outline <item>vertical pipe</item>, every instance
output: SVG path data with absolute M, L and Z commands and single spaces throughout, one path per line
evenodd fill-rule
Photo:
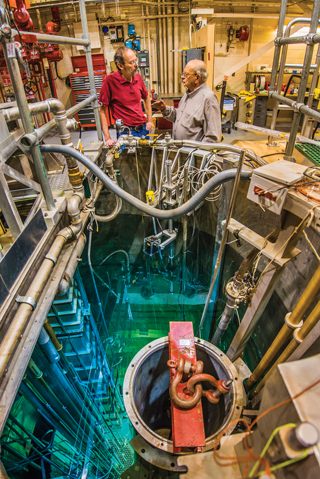
M 273 62 L 271 77 L 270 82 L 270 88 L 269 86 L 270 91 L 274 91 L 278 68 L 281 49 L 281 45 L 276 43 L 275 48 Z M 279 38 L 283 36 L 283 31 L 285 19 L 287 3 L 287 0 L 281 0 L 279 19 L 277 33 L 277 38 Z
M 91 52 L 91 43 L 89 46 L 84 48 L 86 59 L 88 72 L 90 87 L 90 94 L 96 94 L 95 80 Z M 88 29 L 86 10 L 85 4 L 85 0 L 79 0 L 79 4 L 80 14 L 83 32 L 82 38 L 90 40 Z M 101 124 L 100 121 L 98 99 L 95 99 L 92 104 L 93 107 L 95 120 L 98 139 L 99 141 L 103 140 Z
M 189 48 L 192 48 L 192 44 L 191 27 L 191 0 L 189 0 L 189 9 L 188 24 L 189 40 Z
M 266 382 L 270 377 L 279 364 L 286 362 L 294 352 L 316 325 L 320 319 L 320 301 L 319 301 L 306 320 L 301 328 L 295 330 L 294 337 L 286 348 L 262 380 L 250 395 L 251 400 L 264 386 Z
M 271 77 L 270 81 L 269 92 L 274 91 L 278 68 L 281 49 L 281 45 L 277 44 L 275 47 Z M 278 38 L 283 36 L 283 29 L 284 25 L 287 2 L 287 0 L 281 0 L 279 20 L 277 34 Z M 282 53 L 277 86 L 277 91 L 280 95 L 282 82 L 285 60 L 287 52 L 286 46 L 283 47 Z M 271 129 L 275 129 L 275 127 L 278 111 L 278 102 L 275 100 L 272 119 L 271 124 Z M 272 137 L 269 137 L 268 142 L 270 145 L 272 142 Z
M 165 14 L 166 14 L 166 7 L 162 6 L 163 20 L 163 55 L 164 59 L 163 63 L 164 71 L 164 92 L 168 94 L 168 58 L 167 39 L 167 33 L 168 35 L 167 26 L 167 18 Z M 162 1 L 165 2 L 165 0 Z
M 281 91 L 286 60 L 288 49 L 288 45 L 283 45 L 280 62 L 278 78 L 277 87 L 277 93 L 281 95 Z M 287 26 L 285 32 L 284 37 L 286 38 L 290 36 L 292 25 L 297 24 L 310 23 L 310 18 L 301 17 L 290 21 Z M 274 104 L 271 123 L 270 129 L 274 130 L 275 129 L 278 112 L 278 106 L 279 102 L 276 100 L 274 100 Z M 273 138 L 271 135 L 268 140 L 268 144 L 272 144 Z M 271 91 L 270 87 L 268 91 Z
M 312 107 L 314 96 L 314 89 L 316 88 L 319 74 L 320 64 L 320 45 L 319 43 L 316 56 L 315 65 L 316 63 L 316 68 L 313 73 L 307 104 L 311 109 Z M 304 115 L 303 123 L 301 131 L 301 135 L 305 136 L 308 124 L 309 119 L 308 115 Z M 312 121 L 311 124 L 312 126 Z
M 182 246 L 183 252 L 183 273 L 182 271 L 183 276 L 182 279 L 183 283 L 182 287 L 182 291 L 185 292 L 186 280 L 186 269 L 187 247 L 187 227 L 188 223 L 187 216 L 186 214 L 182 219 L 183 225 L 183 248 Z M 188 196 L 188 168 L 186 165 L 184 168 L 183 196 L 183 202 L 186 203 Z
M 6 46 L 6 43 L 2 43 L 4 55 L 9 72 L 15 96 L 18 106 L 23 127 L 26 134 L 33 133 L 34 131 L 33 125 L 21 77 L 20 71 L 16 57 L 12 58 L 8 58 Z M 36 171 L 37 177 L 41 187 L 43 195 L 45 199 L 48 210 L 50 211 L 54 210 L 55 206 L 54 200 L 43 161 L 40 151 L 39 146 L 33 145 L 30 149 Z
M 284 325 L 283 326 L 276 337 L 247 381 L 245 385 L 246 390 L 250 391 L 259 380 L 272 363 L 290 337 L 294 328 L 297 328 L 312 304 L 320 292 L 320 266 L 319 266 L 311 279 L 292 312 L 287 314 Z
M 173 77 L 174 73 L 173 68 L 173 57 L 174 53 L 172 52 L 173 46 L 173 16 L 172 16 L 170 17 L 169 17 L 167 21 L 168 21 L 168 73 L 169 79 L 168 90 L 171 94 L 173 91 Z M 172 10 L 174 9 L 170 7 L 169 7 L 166 8 Z
M 312 57 L 313 54 L 314 44 L 311 42 L 306 45 L 306 51 L 301 75 L 301 79 L 297 97 L 297 102 L 301 104 L 304 100 L 309 74 Z M 289 139 L 287 144 L 285 153 L 287 158 L 290 159 L 292 156 L 295 144 L 296 137 L 298 130 L 301 113 L 299 112 L 294 112 L 290 135 Z M 320 12 L 320 0 L 315 0 L 312 13 L 310 25 L 310 34 L 314 34 L 317 30 Z
M 159 57 L 160 63 L 159 61 L 160 77 L 160 85 L 159 90 L 162 94 L 163 93 L 165 92 L 164 85 L 164 64 L 163 43 L 162 39 L 163 31 L 163 20 L 161 16 L 159 19 L 159 41 L 158 45 L 159 49 Z M 161 15 L 162 11 L 161 6 L 159 9 Z
M 176 5 L 174 8 L 174 50 L 178 50 L 179 48 L 179 23 L 178 12 L 178 8 Z M 173 55 L 174 55 L 174 91 L 176 94 L 179 90 L 179 72 L 178 55 L 179 55 L 177 51 L 175 51 Z
M 235 176 L 234 184 L 230 200 L 229 207 L 224 230 L 219 251 L 212 279 L 208 293 L 203 313 L 201 319 L 198 332 L 198 336 L 201 337 L 201 332 L 203 328 L 209 304 L 219 269 L 220 263 L 223 255 L 224 249 L 226 243 L 228 231 L 228 226 L 230 222 L 233 210 L 240 181 L 240 177 L 245 157 L 245 151 L 241 150 L 240 156 L 238 164 L 236 178 Z
M 149 7 L 150 6 L 146 5 L 147 25 L 148 48 L 149 52 L 149 73 L 150 85 L 149 90 L 151 90 L 153 86 L 153 55 L 151 55 L 151 48 L 150 29 L 149 11 Z

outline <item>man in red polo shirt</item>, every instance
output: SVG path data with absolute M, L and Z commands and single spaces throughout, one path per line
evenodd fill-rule
M 132 134 L 139 137 L 145 136 L 153 129 L 151 101 L 141 76 L 137 73 L 138 69 L 138 60 L 134 51 L 127 47 L 120 47 L 115 54 L 114 61 L 117 67 L 117 71 L 106 76 L 102 84 L 99 100 L 102 105 L 99 110 L 102 128 L 104 135 L 106 144 L 109 148 L 115 143 L 110 136 L 106 115 L 106 107 L 110 108 L 114 120 L 122 119 L 125 126 L 129 127 Z M 142 110 L 141 99 L 143 99 L 147 120 Z

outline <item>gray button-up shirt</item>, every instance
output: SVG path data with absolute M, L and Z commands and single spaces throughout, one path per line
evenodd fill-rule
M 168 105 L 162 113 L 164 118 L 174 123 L 173 134 L 173 138 L 179 140 L 191 140 L 207 142 L 220 142 L 221 138 L 221 116 L 219 102 L 214 92 L 204 83 L 192 92 L 187 92 L 182 98 L 177 109 Z

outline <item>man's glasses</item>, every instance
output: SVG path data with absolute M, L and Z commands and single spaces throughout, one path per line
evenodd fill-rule
M 127 62 L 127 63 L 131 65 L 138 64 L 138 62 L 139 64 L 138 59 L 134 60 L 131 60 L 133 61 Z
M 181 77 L 182 77 L 189 78 L 187 77 L 194 75 L 198 75 L 194 73 L 187 73 L 183 72 L 181 75 Z

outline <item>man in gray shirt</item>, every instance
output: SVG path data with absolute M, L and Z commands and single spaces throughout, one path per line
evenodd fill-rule
M 203 61 L 197 60 L 191 60 L 185 67 L 183 74 L 181 75 L 183 84 L 187 91 L 180 101 L 179 105 L 177 109 L 171 106 L 167 106 L 163 100 L 156 101 L 151 105 L 162 112 L 164 118 L 174 123 L 173 134 L 173 138 L 179 140 L 191 140 L 207 142 L 221 142 L 221 116 L 219 103 L 215 94 L 205 83 L 208 77 L 208 73 L 206 65 Z

